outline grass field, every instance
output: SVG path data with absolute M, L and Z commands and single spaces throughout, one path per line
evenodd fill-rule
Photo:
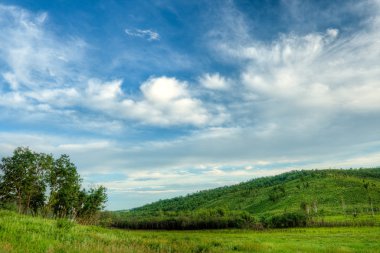
M 0 211 L 0 252 L 380 252 L 380 227 L 352 227 L 330 228 L 316 228 L 256 231 L 246 230 L 184 231 L 137 231 L 110 229 L 91 226 L 83 226 L 63 221 L 48 220 L 36 217 L 23 216 L 7 211 Z

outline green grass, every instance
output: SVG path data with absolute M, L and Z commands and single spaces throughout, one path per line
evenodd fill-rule
M 7 211 L 0 211 L 0 252 L 179 252 L 183 253 L 190 252 L 379 252 L 380 246 L 380 227 L 307 228 L 303 229 L 271 230 L 258 231 L 246 230 L 184 231 L 136 231 L 112 229 L 90 226 L 83 226 L 60 220 L 48 220 L 37 217 L 23 216 Z

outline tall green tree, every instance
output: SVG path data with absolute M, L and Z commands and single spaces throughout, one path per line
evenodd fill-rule
M 3 199 L 7 199 L 9 201 L 16 200 L 17 208 L 19 212 L 27 213 L 31 211 L 31 207 L 35 211 L 44 204 L 45 197 L 46 183 L 45 177 L 47 170 L 42 161 L 42 155 L 36 153 L 25 147 L 19 147 L 14 151 L 12 156 L 3 158 L 0 167 L 1 172 L 2 170 L 1 190 L 2 190 L 1 194 Z
M 46 191 L 48 184 L 47 177 L 50 173 L 51 170 L 54 163 L 54 158 L 50 155 L 42 153 L 37 153 L 33 152 L 34 157 L 33 162 L 27 171 L 26 178 L 26 194 L 24 204 L 26 212 L 30 212 L 37 213 L 39 209 L 43 207 L 45 203 L 46 197 Z
M 49 205 L 52 209 L 53 213 L 58 217 L 69 217 L 67 216 L 75 217 L 77 211 L 76 208 L 79 197 L 81 185 L 81 180 L 76 167 L 70 160 L 69 155 L 61 155 L 61 157 L 56 160 L 52 169 L 49 176 L 50 190 Z
M 106 188 L 102 186 L 98 186 L 100 187 L 91 188 L 87 192 L 84 188 L 79 195 L 79 198 L 77 210 L 78 210 L 77 214 L 78 218 L 82 220 L 82 222 L 87 223 L 95 223 L 98 218 L 97 216 L 102 209 L 104 209 L 104 205 L 107 201 Z

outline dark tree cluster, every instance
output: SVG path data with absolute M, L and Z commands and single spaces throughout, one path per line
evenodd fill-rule
M 111 222 L 109 226 L 118 228 L 137 229 L 150 229 L 181 230 L 208 229 L 244 228 L 250 228 L 256 225 L 254 217 L 247 212 L 243 211 L 232 211 L 218 208 L 216 209 L 203 209 L 195 211 L 163 212 L 156 212 L 142 213 L 138 215 L 131 213 L 114 213 Z
M 82 180 L 79 175 L 76 167 L 70 160 L 69 155 L 62 155 L 56 160 L 51 154 L 37 153 L 25 147 L 20 147 L 15 149 L 12 156 L 2 158 L 0 165 L 0 205 L 3 207 L 15 206 L 19 213 L 36 215 L 37 214 L 53 217 L 79 219 L 85 220 L 94 217 L 102 209 L 107 200 L 106 189 L 102 186 L 88 190 L 82 189 L 81 184 Z
M 301 227 L 305 227 L 307 224 L 307 217 L 305 214 L 294 212 L 296 213 L 287 213 L 279 214 L 271 216 L 261 217 L 260 221 L 263 226 L 267 228 L 280 228 Z
M 277 185 L 272 188 L 272 189 L 269 193 L 269 200 L 273 202 L 277 202 L 280 199 L 286 195 L 286 193 L 284 185 Z

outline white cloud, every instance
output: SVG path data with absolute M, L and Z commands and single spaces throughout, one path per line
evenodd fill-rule
M 327 134 L 329 129 L 342 127 L 340 122 L 347 124 L 346 131 L 353 132 L 358 122 L 365 120 L 374 124 L 379 123 L 375 119 L 380 113 L 380 104 L 375 101 L 380 93 L 379 81 L 380 77 L 380 47 L 378 42 L 380 38 L 379 6 L 378 2 L 369 1 L 365 3 L 351 6 L 349 11 L 367 13 L 367 19 L 360 23 L 360 29 L 354 31 L 344 28 L 340 30 L 333 27 L 321 32 L 311 31 L 304 33 L 293 32 L 281 34 L 271 42 L 258 40 L 250 28 L 248 17 L 235 8 L 232 3 L 223 9 L 224 17 L 220 24 L 228 23 L 207 34 L 210 47 L 217 58 L 230 64 L 234 63 L 240 74 L 240 78 L 234 79 L 234 93 L 223 101 L 232 121 L 243 128 L 250 128 L 257 133 L 265 133 L 266 139 L 275 136 L 283 138 L 287 135 L 301 134 L 307 136 Z M 365 130 L 362 125 L 362 131 L 372 132 L 371 127 Z M 305 141 L 304 145 L 314 145 Z M 242 34 L 237 36 L 236 31 Z
M 18 92 L 9 92 L 5 94 L 0 93 L 0 106 L 3 106 L 14 109 L 19 109 L 27 107 L 28 102 L 27 104 L 26 98 L 23 95 Z
M 0 24 L 2 31 L 0 34 L 0 54 L 1 60 L 6 67 L 5 69 L 0 69 L 3 78 L 9 83 L 10 87 L 14 90 L 22 88 L 35 89 L 48 85 L 50 86 L 60 86 L 65 85 L 65 81 L 71 78 L 72 70 L 76 68 L 75 63 L 81 59 L 84 50 L 85 44 L 82 40 L 75 38 L 68 39 L 56 36 L 45 29 L 45 23 L 48 17 L 48 13 L 34 14 L 23 9 L 16 7 L 0 5 Z M 66 63 L 70 62 L 70 66 Z
M 68 125 L 72 128 L 74 122 L 68 123 L 73 120 L 71 107 L 78 104 L 80 96 L 80 85 L 83 75 L 78 73 L 78 69 L 84 70 L 81 64 L 85 53 L 86 43 L 79 38 L 58 36 L 47 29 L 48 13 L 33 13 L 19 7 L 0 5 L 0 64 L 0 105 L 2 109 L 0 116 L 3 120 L 13 119 L 24 124 L 36 121 L 40 122 L 44 121 L 47 125 L 57 123 L 58 117 L 63 116 L 59 125 Z M 80 129 L 85 123 L 75 127 Z M 78 86 L 74 89 L 73 84 Z
M 129 36 L 133 37 L 137 37 L 146 39 L 149 41 L 159 40 L 160 39 L 160 35 L 156 32 L 149 29 L 145 30 L 139 29 L 125 29 L 125 33 Z
M 374 102 L 380 91 L 379 81 L 380 77 L 380 47 L 378 42 L 380 38 L 379 5 L 378 1 L 369 1 L 365 3 L 350 6 L 350 11 L 363 12 L 368 12 L 368 19 L 362 22 L 359 30 L 354 32 L 344 29 L 340 31 L 335 28 L 330 28 L 323 32 L 311 32 L 304 34 L 290 33 L 281 35 L 270 43 L 257 40 L 254 35 L 250 35 L 246 17 L 233 6 L 228 6 L 230 10 L 226 10 L 226 19 L 231 21 L 221 36 L 210 35 L 212 39 L 210 45 L 218 55 L 230 62 L 234 61 L 241 69 L 241 79 L 234 81 L 243 83 L 246 89 L 239 89 L 246 100 L 257 101 L 266 101 L 265 108 L 260 107 L 260 111 L 266 108 L 272 116 L 275 111 L 283 115 L 286 110 L 293 112 L 303 112 L 307 111 L 319 114 L 324 113 L 328 110 L 334 113 L 378 113 L 380 109 L 379 103 Z M 245 36 L 236 36 L 235 30 L 230 27 L 235 27 Z M 251 107 L 255 113 L 258 105 L 254 103 Z M 231 20 L 231 16 L 239 16 L 235 21 Z
M 353 36 L 340 39 L 336 39 L 338 31 L 330 28 L 325 34 L 309 34 L 305 36 L 285 36 L 271 45 L 259 45 L 245 48 L 245 56 L 251 61 L 242 73 L 242 81 L 252 92 L 260 97 L 275 98 L 300 107 L 306 106 L 344 110 L 380 110 L 373 94 L 380 94 L 380 87 L 377 81 L 380 77 L 380 68 L 376 63 L 380 56 L 380 46 L 376 42 L 380 34 L 374 29 L 368 32 Z M 352 50 L 356 50 L 353 56 Z
M 181 125 L 185 124 L 198 126 L 214 124 L 214 120 L 222 120 L 220 115 L 213 115 L 202 102 L 202 101 L 192 96 L 187 83 L 173 78 L 163 76 L 151 78 L 144 82 L 140 87 L 142 98 L 138 99 L 129 98 L 122 92 L 121 88 L 122 80 L 117 80 L 110 82 L 102 83 L 98 81 L 90 81 L 87 89 L 86 106 L 100 110 L 116 118 L 133 119 L 147 124 L 167 126 L 174 125 Z
M 115 80 L 107 82 L 102 82 L 99 80 L 92 79 L 88 81 L 87 87 L 83 96 L 85 99 L 84 101 L 89 108 L 111 109 L 116 106 L 123 94 L 122 89 L 121 91 L 122 80 Z
M 77 89 L 70 87 L 72 88 L 60 88 L 46 89 L 42 89 L 38 91 L 32 91 L 26 92 L 24 93 L 25 97 L 34 99 L 36 100 L 40 103 L 45 103 L 51 105 L 55 107 L 66 107 L 71 106 L 77 104 L 80 99 L 81 96 L 77 90 Z
M 122 93 L 121 88 L 122 80 L 115 80 L 110 82 L 102 83 L 96 80 L 91 80 L 88 82 L 87 93 L 95 99 L 101 101 L 111 100 L 116 98 L 120 96 Z
M 2 74 L 2 75 L 4 79 L 10 86 L 11 90 L 17 90 L 19 86 L 19 84 L 17 78 L 15 74 L 10 72 L 6 72 Z
M 125 99 L 124 104 L 128 107 L 132 107 L 136 117 L 143 117 L 145 121 L 157 124 L 167 125 L 176 124 L 186 124 L 203 125 L 207 124 L 212 120 L 211 116 L 200 100 L 192 97 L 189 92 L 187 83 L 179 81 L 175 78 L 161 77 L 156 78 L 151 78 L 142 84 L 140 88 L 144 96 L 144 100 L 135 103 Z
M 337 29 L 329 28 L 331 29 L 327 29 L 327 32 L 326 30 L 328 36 L 330 36 L 332 38 L 336 38 L 338 36 L 339 32 L 339 30 Z
M 60 144 L 56 147 L 60 150 L 74 152 L 79 152 L 84 150 L 88 152 L 89 151 L 95 149 L 101 149 L 110 148 L 111 146 L 111 144 L 107 141 L 97 141 L 99 142 L 80 143 L 76 143 Z
M 215 90 L 227 90 L 230 86 L 230 82 L 232 81 L 222 76 L 218 73 L 212 74 L 206 73 L 208 74 L 205 74 L 199 78 L 199 81 L 201 85 L 208 89 Z
M 165 103 L 169 103 L 174 100 L 184 98 L 189 96 L 187 89 L 187 84 L 183 82 L 180 82 L 174 78 L 160 77 L 162 78 L 152 78 L 143 83 L 140 88 L 143 93 L 145 98 L 148 100 L 158 104 Z

